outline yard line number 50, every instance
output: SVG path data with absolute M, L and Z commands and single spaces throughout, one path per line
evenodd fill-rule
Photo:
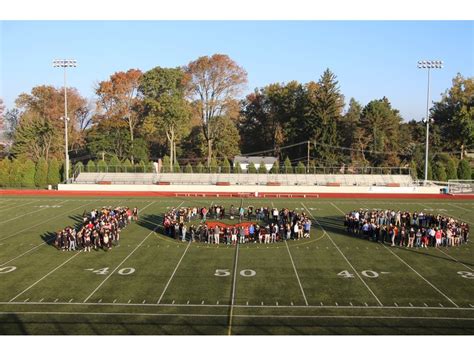
M 230 269 L 216 269 L 214 276 L 223 277 L 230 276 L 231 274 Z M 251 269 L 244 269 L 240 271 L 240 275 L 244 277 L 252 277 L 256 275 L 256 271 L 255 271 Z

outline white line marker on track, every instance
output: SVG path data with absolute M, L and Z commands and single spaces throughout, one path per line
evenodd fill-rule
M 306 305 L 308 305 L 308 302 L 303 288 L 298 274 L 288 245 L 287 241 L 285 239 L 285 244 L 294 270 L 298 283 Z
M 379 299 L 368 285 L 363 279 L 341 250 L 333 240 L 329 234 L 319 222 L 306 207 L 302 202 L 301 204 L 308 212 L 313 219 L 321 228 L 326 234 L 329 238 L 329 239 L 336 248 L 340 253 L 361 281 L 366 287 L 372 295 L 377 301 L 379 305 L 379 306 L 383 306 L 382 302 Z M 338 207 L 331 202 L 331 203 L 334 207 L 340 211 L 341 211 Z
M 25 289 L 10 300 L 9 302 L 11 302 L 24 293 L 36 285 L 50 275 L 67 263 L 74 258 L 80 254 L 78 253 L 76 254 L 75 254 L 71 257 L 48 273 L 40 279 Z M 57 302 L 58 299 L 57 298 L 55 302 Z

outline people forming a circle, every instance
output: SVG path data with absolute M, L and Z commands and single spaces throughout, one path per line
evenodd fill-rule
M 172 208 L 164 215 L 163 222 L 164 233 L 168 236 L 177 240 L 231 245 L 250 243 L 262 243 L 267 244 L 290 240 L 296 240 L 310 237 L 311 227 L 311 219 L 303 212 L 299 213 L 286 208 L 281 209 L 265 207 L 248 206 L 247 208 L 231 205 L 227 212 L 224 206 L 218 205 L 213 205 L 209 207 L 182 207 Z
M 358 237 L 364 238 L 376 242 L 389 243 L 393 246 L 397 246 L 411 248 L 419 248 L 438 247 L 443 246 L 448 247 L 457 246 L 469 242 L 469 224 L 452 217 L 439 214 L 432 214 L 421 212 L 398 211 L 392 210 L 375 210 L 361 209 L 351 211 L 345 215 L 345 225 L 348 232 Z

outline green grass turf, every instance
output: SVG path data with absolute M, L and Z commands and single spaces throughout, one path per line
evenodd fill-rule
M 150 198 L 84 198 L 12 197 L 0 197 L 0 334 L 332 334 L 474 334 L 474 251 L 471 243 L 460 247 L 436 249 L 411 249 L 395 248 L 351 237 L 344 231 L 341 214 L 355 208 L 388 208 L 432 211 L 458 217 L 474 225 L 474 201 L 323 199 L 300 199 Z M 222 204 L 227 210 L 231 204 L 239 206 L 241 202 L 245 205 L 286 207 L 309 213 L 313 217 L 312 238 L 266 245 L 260 244 L 245 244 L 238 247 L 179 242 L 162 235 L 160 226 L 163 213 L 172 206 L 208 206 L 212 203 Z M 141 210 L 139 222 L 129 226 L 122 232 L 120 246 L 106 252 L 101 250 L 88 253 L 58 251 L 48 244 L 57 229 L 80 222 L 82 211 L 105 205 L 121 205 L 136 206 Z M 472 273 L 470 278 L 460 276 L 459 271 Z

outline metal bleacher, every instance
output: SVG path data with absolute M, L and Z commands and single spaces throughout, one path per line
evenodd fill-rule
M 385 186 L 388 184 L 399 184 L 399 186 L 413 186 L 414 182 L 410 175 L 358 174 L 228 174 L 224 173 L 220 174 L 214 173 L 163 173 L 159 174 L 155 173 L 95 173 L 81 172 L 74 178 L 73 183 L 82 184 L 98 184 L 102 183 L 115 184 L 129 184 L 133 185 L 142 184 L 154 184 L 189 185 L 214 185 L 219 183 L 223 183 L 233 185 L 265 185 L 274 183 L 284 186 L 300 185 L 305 186 L 317 185 L 321 186 L 325 186 L 329 184 L 339 184 L 342 186 Z

